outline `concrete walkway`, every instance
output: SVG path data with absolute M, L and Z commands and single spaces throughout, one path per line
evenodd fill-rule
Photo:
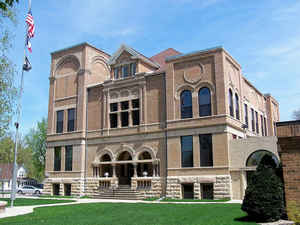
M 162 204 L 224 204 L 241 203 L 241 201 L 239 200 L 233 200 L 226 202 L 164 202 L 154 201 L 132 200 L 125 200 L 103 199 L 74 199 L 66 198 L 68 199 L 56 198 L 42 198 L 45 199 L 66 200 L 74 200 L 77 202 L 64 203 L 60 203 L 44 205 L 24 206 L 19 206 L 11 208 L 12 207 L 7 207 L 5 211 L 6 212 L 0 213 L 0 218 L 3 218 L 17 216 L 32 213 L 34 210 L 34 208 L 42 207 L 46 207 L 68 205 L 78 204 L 95 203 L 133 203 Z M 24 197 L 27 198 L 39 198 L 37 197 Z

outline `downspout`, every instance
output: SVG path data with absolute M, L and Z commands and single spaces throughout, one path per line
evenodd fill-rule
M 86 116 L 85 120 L 86 118 L 85 131 L 85 151 L 84 168 L 84 195 L 86 192 L 86 185 L 87 169 L 87 154 L 88 142 L 87 144 L 88 139 L 87 135 L 88 131 L 88 98 L 90 89 L 88 88 L 87 87 L 86 96 L 86 103 L 85 112 Z
M 167 124 L 167 104 L 166 97 L 167 99 L 166 81 L 166 71 L 164 74 L 164 78 L 163 87 L 164 91 L 163 104 L 165 108 L 164 109 L 164 136 L 165 142 L 164 140 L 165 148 L 165 174 L 164 187 L 163 196 L 166 197 L 167 193 L 167 186 L 168 168 L 168 141 Z

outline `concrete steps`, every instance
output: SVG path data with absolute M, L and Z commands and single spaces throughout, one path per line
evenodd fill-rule
M 98 195 L 93 196 L 94 198 L 101 199 L 112 199 L 129 200 L 140 200 L 144 198 L 144 196 L 137 191 L 135 190 L 131 190 L 131 187 L 128 185 L 121 185 L 116 189 L 111 189 L 101 190 Z

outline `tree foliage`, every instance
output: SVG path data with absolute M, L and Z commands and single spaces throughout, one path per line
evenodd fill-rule
M 0 10 L 3 11 L 8 11 L 10 7 L 11 7 L 15 4 L 13 3 L 17 3 L 20 1 L 18 0 L 1 0 L 0 3 Z
M 25 140 L 26 146 L 32 150 L 32 155 L 34 170 L 34 174 L 32 174 L 33 178 L 38 179 L 36 180 L 42 181 L 44 177 L 45 164 L 46 154 L 46 148 L 47 128 L 47 120 L 48 119 L 44 118 L 39 122 L 37 123 L 37 127 L 30 130 L 29 134 L 26 135 Z
M 12 47 L 13 32 L 10 26 L 16 24 L 14 10 L 9 8 L 4 10 L 0 6 L 0 137 L 2 137 L 8 129 L 14 110 L 15 102 L 17 95 L 16 89 L 14 85 L 14 78 L 16 73 L 15 66 L 8 56 L 9 49 Z M 8 6 L 10 6 L 10 2 L 7 2 Z
M 284 208 L 283 185 L 281 180 L 278 176 L 277 167 L 276 163 L 270 155 L 265 155 L 262 159 L 255 172 L 251 177 L 248 184 L 242 206 L 242 210 L 246 212 L 251 217 L 258 221 L 264 222 L 275 221 L 281 218 L 284 212 Z

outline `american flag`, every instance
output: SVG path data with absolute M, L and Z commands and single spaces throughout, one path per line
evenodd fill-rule
M 26 18 L 26 22 L 28 26 L 27 34 L 29 38 L 35 37 L 34 36 L 35 29 L 34 20 L 30 9 L 29 11 Z

